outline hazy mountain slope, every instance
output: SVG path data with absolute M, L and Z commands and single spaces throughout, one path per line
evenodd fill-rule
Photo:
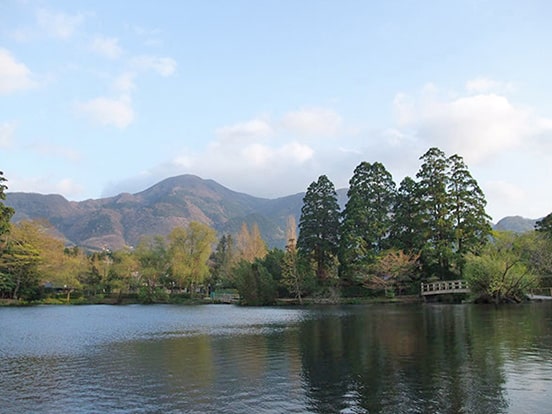
M 194 220 L 210 225 L 220 233 L 224 232 L 237 233 L 244 221 L 250 225 L 256 222 L 259 226 L 263 236 L 270 246 L 283 246 L 286 219 L 288 214 L 297 214 L 303 195 L 294 195 L 289 203 L 284 199 L 268 200 L 233 191 L 211 180 L 204 180 L 190 174 L 169 178 L 137 194 L 121 194 L 115 197 L 77 202 L 70 202 L 58 195 L 46 195 L 22 193 L 8 193 L 6 203 L 16 209 L 15 221 L 26 219 L 46 219 L 71 243 L 91 248 L 109 247 L 116 250 L 126 245 L 136 245 L 142 235 L 166 235 L 176 226 L 184 226 Z
M 16 209 L 15 221 L 26 219 L 44 219 L 51 223 L 59 235 L 69 243 L 94 249 L 105 247 L 113 249 L 136 245 L 143 235 L 166 235 L 176 226 L 185 226 L 192 221 L 202 222 L 215 228 L 219 233 L 237 234 L 244 222 L 250 226 L 256 223 L 269 247 L 282 247 L 286 244 L 285 233 L 288 216 L 293 215 L 298 225 L 303 202 L 304 192 L 274 199 L 259 198 L 233 191 L 212 180 L 205 180 L 192 175 L 183 175 L 166 179 L 141 192 L 134 194 L 123 193 L 113 197 L 77 202 L 72 202 L 59 195 L 45 195 L 33 193 L 7 193 L 6 204 Z M 521 232 L 533 229 L 536 221 L 519 217 L 506 217 L 495 224 L 494 229 Z M 343 208 L 347 199 L 347 189 L 337 189 L 339 205 Z
M 503 218 L 496 223 L 493 227 L 495 230 L 504 231 L 511 231 L 517 233 L 521 233 L 533 230 L 538 219 L 532 219 L 524 218 L 520 216 L 509 216 Z

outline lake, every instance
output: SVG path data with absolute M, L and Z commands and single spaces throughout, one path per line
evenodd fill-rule
M 43 306 L 0 309 L 0 412 L 9 413 L 416 413 L 552 413 L 552 303 L 535 303 L 514 306 L 395 304 L 333 306 L 298 308 L 247 308 L 229 305 L 174 306 L 170 305 L 92 306 Z

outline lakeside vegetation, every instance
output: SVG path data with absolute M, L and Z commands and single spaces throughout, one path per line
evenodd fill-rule
M 341 211 L 333 183 L 323 174 L 307 188 L 298 225 L 291 215 L 285 228 L 287 244 L 285 249 L 268 249 L 256 224 L 249 226 L 244 223 L 238 233 L 217 236 L 215 230 L 205 224 L 194 222 L 173 229 L 168 236 L 144 236 L 136 247 L 119 250 L 86 251 L 78 246 L 68 246 L 57 237 L 53 225 L 43 221 L 10 222 L 15 210 L 0 203 L 0 299 L 5 303 L 199 303 L 205 300 L 216 301 L 220 292 L 237 292 L 243 305 L 263 305 L 276 303 L 349 302 L 386 299 L 417 295 L 421 281 L 465 279 L 469 282 L 474 300 L 497 303 L 522 301 L 530 290 L 550 286 L 548 276 L 552 274 L 552 213 L 537 223 L 536 230 L 521 234 L 491 231 L 490 218 L 485 211 L 486 201 L 483 193 L 460 156 L 447 156 L 439 148 L 430 148 L 420 159 L 422 164 L 415 178 L 405 177 L 398 186 L 383 164 L 363 162 L 357 166 L 349 183 L 348 200 Z M 6 180 L 0 171 L 0 200 L 5 200 Z

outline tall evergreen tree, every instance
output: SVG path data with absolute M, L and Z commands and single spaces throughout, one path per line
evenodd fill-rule
M 334 184 L 323 174 L 317 181 L 310 184 L 304 197 L 299 226 L 299 233 L 297 247 L 299 255 L 313 263 L 315 272 L 319 281 L 327 280 L 335 275 L 339 237 L 339 230 L 340 224 L 339 219 L 340 213 Z
M 421 251 L 424 243 L 420 233 L 421 226 L 420 201 L 417 184 L 412 178 L 407 176 L 401 182 L 395 198 L 395 203 L 393 207 L 393 220 L 391 228 L 390 243 L 394 248 L 407 252 L 415 253 Z
M 430 148 L 421 158 L 423 163 L 417 175 L 418 181 L 416 185 L 418 197 L 416 224 L 419 228 L 422 261 L 426 275 L 433 275 L 440 278 L 457 277 L 461 275 L 467 253 L 476 251 L 486 242 L 490 233 L 489 217 L 485 211 L 486 200 L 483 193 L 460 156 L 456 155 L 447 158 L 444 152 L 437 148 Z
M 420 159 L 424 162 L 417 174 L 418 182 L 417 186 L 420 199 L 419 210 L 420 229 L 424 242 L 422 253 L 422 258 L 426 271 L 441 278 L 450 276 L 450 263 L 452 259 L 452 250 L 450 244 L 453 237 L 453 223 L 450 217 L 450 204 L 447 192 L 449 181 L 447 173 L 448 161 L 444 152 L 435 147 L 429 149 Z
M 450 171 L 450 176 L 447 189 L 450 206 L 449 207 L 454 232 L 453 239 L 454 264 L 457 272 L 461 274 L 464 266 L 466 254 L 470 252 L 475 253 L 486 243 L 491 232 L 490 219 L 485 210 L 486 202 L 483 192 L 476 181 L 471 175 L 461 156 L 453 155 L 448 160 Z
M 378 253 L 388 247 L 387 243 L 390 232 L 392 220 L 391 215 L 395 195 L 396 187 L 391 175 L 380 162 L 373 163 L 363 162 L 355 168 L 354 173 L 349 183 L 348 201 L 343 212 L 343 216 L 340 245 L 342 268 L 345 274 L 362 271 L 365 267 L 373 262 Z

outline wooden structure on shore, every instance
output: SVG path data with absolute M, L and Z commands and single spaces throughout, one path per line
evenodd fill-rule
M 210 296 L 210 298 L 214 303 L 229 304 L 234 304 L 239 303 L 240 298 L 239 294 L 235 293 L 226 293 L 228 292 L 218 293 L 212 292 Z
M 449 294 L 466 293 L 470 293 L 471 291 L 466 280 L 452 280 L 450 281 L 445 281 L 427 282 L 429 283 L 421 282 L 421 294 L 424 298 L 428 296 Z

